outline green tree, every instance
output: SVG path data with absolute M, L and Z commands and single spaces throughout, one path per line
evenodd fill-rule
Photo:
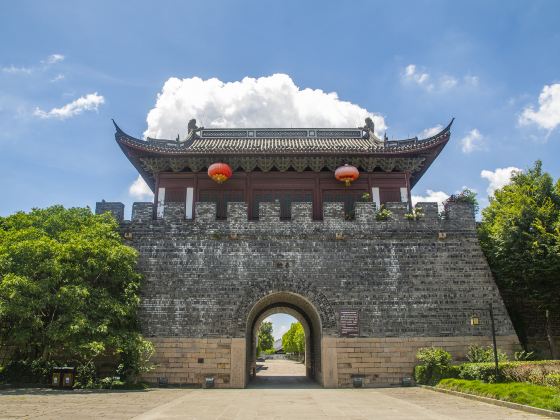
M 512 177 L 511 183 L 495 191 L 494 197 L 490 197 L 490 204 L 482 212 L 482 221 L 478 230 L 482 247 L 499 286 L 505 288 L 523 292 L 527 295 L 550 301 L 551 297 L 556 296 L 560 282 L 560 181 L 555 186 L 551 176 L 542 170 L 542 163 L 538 160 L 533 167 L 524 172 L 515 173 Z
M 460 193 L 452 195 L 445 201 L 444 205 L 446 208 L 447 203 L 454 202 L 459 202 L 468 203 L 472 205 L 473 211 L 475 215 L 479 212 L 479 204 L 477 198 L 477 193 L 465 187 Z
M 490 204 L 482 212 L 482 220 L 478 230 L 481 245 L 500 289 L 535 298 L 542 303 L 542 310 L 549 309 L 555 312 L 560 311 L 560 296 L 558 292 L 560 284 L 560 181 L 554 182 L 551 176 L 542 170 L 542 161 L 536 161 L 533 167 L 523 172 L 515 173 L 511 179 L 511 183 L 495 191 L 494 197 L 490 197 Z M 521 320 L 512 319 L 523 340 L 524 328 Z M 549 330 L 547 331 L 553 357 L 557 352 Z
M 258 354 L 264 352 L 273 348 L 274 343 L 274 339 L 272 334 L 273 330 L 272 322 L 267 321 L 263 321 L 260 326 L 258 333 Z
M 117 221 L 108 214 L 94 216 L 88 208 L 65 209 L 61 205 L 43 209 L 35 209 L 28 213 L 20 212 L 0 219 L 0 351 L 10 355 L 12 366 L 15 362 L 42 364 L 57 362 L 92 367 L 101 356 L 113 355 L 119 366 L 118 373 L 130 379 L 147 368 L 147 361 L 153 352 L 153 346 L 138 333 L 136 314 L 139 302 L 140 275 L 136 272 L 137 252 L 124 244 L 117 230 Z
M 301 323 L 297 322 L 298 323 L 292 323 L 289 330 L 282 336 L 282 343 L 284 352 L 288 353 L 303 354 L 305 350 L 305 335 L 303 327 Z

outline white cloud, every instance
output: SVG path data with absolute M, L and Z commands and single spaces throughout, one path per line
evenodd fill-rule
M 481 177 L 489 181 L 489 185 L 487 189 L 488 196 L 493 196 L 495 191 L 510 183 L 512 174 L 516 172 L 520 172 L 522 170 L 516 167 L 511 166 L 506 168 L 498 168 L 494 171 L 486 170 L 481 170 Z
M 415 205 L 419 202 L 437 202 L 439 211 L 443 211 L 443 202 L 449 198 L 449 194 L 442 191 L 427 190 L 425 196 L 417 195 L 411 195 L 412 204 Z
M 34 115 L 43 119 L 54 118 L 62 120 L 78 115 L 85 111 L 97 110 L 99 106 L 103 104 L 105 100 L 103 96 L 99 95 L 95 92 L 81 97 L 59 108 L 54 108 L 48 111 L 41 110 L 40 108 L 35 108 Z
M 460 140 L 462 147 L 463 153 L 470 153 L 474 151 L 481 150 L 485 149 L 485 143 L 484 136 L 480 133 L 478 129 L 474 128 L 467 135 Z
M 429 128 L 424 129 L 418 136 L 421 139 L 430 137 L 435 135 L 442 131 L 444 127 L 441 125 L 436 125 L 436 126 Z
M 14 74 L 31 74 L 33 71 L 33 69 L 29 67 L 17 67 L 13 65 L 8 66 L 0 68 L 3 73 Z
M 146 183 L 142 177 L 139 174 L 137 178 L 130 186 L 129 189 L 129 194 L 133 197 L 140 200 L 148 199 L 153 200 L 153 194 L 150 188 Z
M 43 64 L 50 65 L 63 61 L 65 58 L 65 56 L 61 54 L 53 54 L 49 56 L 48 55 L 47 59 L 42 61 Z
M 442 92 L 459 87 L 474 87 L 478 85 L 478 76 L 466 75 L 461 79 L 449 74 L 437 74 L 434 76 L 424 69 L 420 71 L 415 64 L 408 64 L 405 68 L 401 75 L 402 82 L 415 84 L 423 88 L 428 91 Z
M 65 79 L 65 75 L 63 74 L 58 74 L 58 75 L 54 77 L 54 78 L 49 81 L 51 82 L 57 82 L 62 80 Z
M 405 69 L 403 76 L 403 79 L 408 82 L 411 82 L 424 87 L 430 91 L 434 86 L 430 83 L 429 84 L 430 76 L 427 72 L 417 71 L 417 67 L 413 64 L 409 64 Z
M 148 127 L 143 135 L 158 138 L 175 138 L 180 132 L 182 138 L 185 134 L 188 119 L 196 118 L 198 126 L 213 127 L 354 127 L 363 125 L 366 117 L 371 117 L 375 125 L 375 131 L 380 137 L 387 128 L 383 117 L 350 102 L 340 100 L 335 92 L 327 93 L 319 89 L 299 88 L 287 74 L 275 74 L 267 77 L 253 78 L 247 77 L 237 82 L 223 82 L 215 78 L 206 80 L 196 77 L 183 79 L 171 78 L 167 80 L 158 96 L 155 107 L 148 113 L 147 119 Z
M 13 74 L 25 74 L 29 75 L 33 73 L 37 70 L 45 70 L 52 65 L 57 63 L 63 61 L 65 57 L 61 54 L 53 54 L 48 56 L 45 60 L 40 61 L 41 67 L 35 66 L 28 67 L 22 66 L 18 67 L 13 65 L 0 67 L 0 71 L 4 73 Z
M 549 85 L 545 85 L 542 90 L 539 96 L 539 108 L 535 112 L 534 106 L 529 106 L 524 109 L 518 120 L 521 125 L 535 124 L 541 128 L 546 129 L 551 131 L 560 125 L 560 83 Z
M 440 87 L 443 89 L 450 89 L 458 85 L 458 80 L 452 76 L 446 75 L 445 75 L 441 77 L 440 83 Z
M 281 339 L 284 334 L 289 330 L 290 326 L 291 325 L 281 324 L 276 326 L 273 329 L 273 336 L 275 340 Z

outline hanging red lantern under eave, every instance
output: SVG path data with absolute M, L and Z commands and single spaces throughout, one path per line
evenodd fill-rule
M 228 164 L 220 162 L 216 162 L 209 166 L 208 171 L 208 176 L 214 181 L 220 184 L 228 180 L 232 175 L 232 169 Z
M 359 178 L 359 172 L 357 168 L 350 165 L 346 164 L 336 169 L 335 174 L 336 179 L 345 183 L 345 186 L 350 186 L 351 183 Z

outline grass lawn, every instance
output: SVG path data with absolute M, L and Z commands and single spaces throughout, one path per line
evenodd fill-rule
M 555 411 L 560 411 L 560 389 L 520 382 L 496 383 L 487 383 L 476 380 L 448 379 L 443 379 L 435 386 L 438 388 L 452 390 L 517 403 Z

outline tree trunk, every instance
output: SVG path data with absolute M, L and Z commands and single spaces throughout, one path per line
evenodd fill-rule
M 551 359 L 558 359 L 559 357 L 558 350 L 555 343 L 550 321 L 549 310 L 546 310 L 545 314 L 546 316 L 546 331 L 547 339 L 549 344 L 551 355 Z

